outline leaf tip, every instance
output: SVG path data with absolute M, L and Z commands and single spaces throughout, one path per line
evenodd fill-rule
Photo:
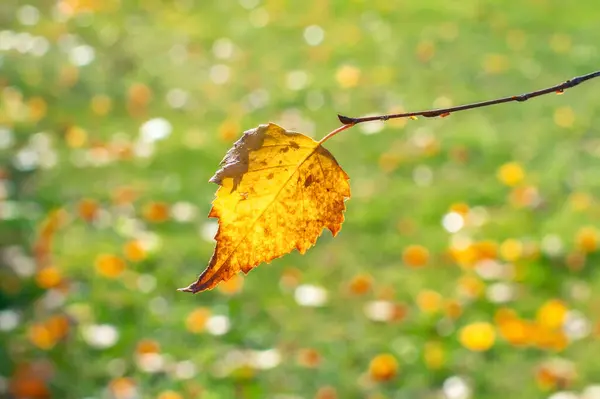
M 191 284 L 187 287 L 177 289 L 177 291 L 182 292 L 189 292 L 193 294 L 197 293 L 198 292 L 202 290 L 200 289 L 198 289 L 195 282 L 194 284 Z

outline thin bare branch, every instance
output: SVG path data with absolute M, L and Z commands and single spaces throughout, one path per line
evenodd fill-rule
M 338 115 L 340 122 L 345 125 L 355 125 L 361 123 L 372 121 L 386 121 L 392 119 L 423 116 L 428 118 L 437 117 L 444 117 L 450 115 L 451 113 L 461 111 L 511 102 L 523 102 L 536 97 L 551 93 L 556 93 L 561 94 L 566 90 L 576 86 L 584 82 L 600 76 L 600 71 L 596 71 L 591 73 L 573 78 L 563 83 L 550 87 L 536 91 L 514 96 L 463 105 L 439 109 L 403 113 L 354 118 L 341 115 Z

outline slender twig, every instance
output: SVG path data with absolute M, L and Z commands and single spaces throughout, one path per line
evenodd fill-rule
M 463 105 L 452 107 L 421 111 L 373 116 L 354 118 L 341 115 L 338 115 L 340 122 L 346 126 L 350 127 L 360 123 L 379 120 L 384 121 L 391 119 L 422 116 L 427 118 L 438 117 L 445 117 L 454 112 L 483 107 L 515 101 L 518 102 L 523 102 L 529 99 L 551 93 L 562 94 L 565 90 L 576 86 L 586 81 L 600 76 L 600 71 L 596 71 L 591 73 L 570 79 L 563 83 L 544 89 L 514 96 Z M 321 142 L 340 132 L 342 130 L 336 129 L 325 137 Z
M 352 123 L 348 123 L 350 124 L 345 124 L 332 131 L 322 138 L 319 142 L 320 146 L 321 145 L 326 141 L 340 132 L 350 128 L 355 125 Z

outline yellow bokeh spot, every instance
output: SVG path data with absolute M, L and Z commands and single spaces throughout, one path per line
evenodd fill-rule
M 96 95 L 91 99 L 90 107 L 93 113 L 99 116 L 103 116 L 107 115 L 110 111 L 112 107 L 112 101 L 109 96 L 103 95 Z
M 432 370 L 436 370 L 442 368 L 445 362 L 445 352 L 441 343 L 436 341 L 426 342 L 424 349 L 424 360 L 426 365 L 428 369 Z
M 564 128 L 570 128 L 574 125 L 575 119 L 575 114 L 573 110 L 570 106 L 563 106 L 556 109 L 554 113 L 554 121 L 557 126 Z
M 29 116 L 32 121 L 36 122 L 44 118 L 47 112 L 47 104 L 45 100 L 41 97 L 36 97 L 31 98 L 28 102 L 29 112 Z
M 168 391 L 164 391 L 159 394 L 157 399 L 183 399 L 183 396 L 180 394 L 176 392 L 171 390 L 166 390 Z
M 227 142 L 231 142 L 237 139 L 241 132 L 238 122 L 231 120 L 226 120 L 220 125 L 218 130 L 219 136 L 223 141 Z
M 525 47 L 526 43 L 526 38 L 525 33 L 521 30 L 513 29 L 508 32 L 506 38 L 507 43 L 509 47 L 513 50 L 521 50 Z
M 344 65 L 337 69 L 336 76 L 336 80 L 341 88 L 348 88 L 355 87 L 359 83 L 361 72 L 359 68 L 349 65 Z
M 189 313 L 186 319 L 186 326 L 187 330 L 193 333 L 200 333 L 204 331 L 207 322 L 211 315 L 210 309 L 203 307 L 199 307 Z
M 467 216 L 469 212 L 469 208 L 468 204 L 464 203 L 460 202 L 462 203 L 455 203 L 451 205 L 449 211 L 457 213 L 465 217 Z
M 553 51 L 557 53 L 562 54 L 567 53 L 571 49 L 572 45 L 572 41 L 570 37 L 566 35 L 562 34 L 554 34 L 550 40 L 550 45 Z
M 560 300 L 554 299 L 546 302 L 539 308 L 536 315 L 536 319 L 539 325 L 546 328 L 551 329 L 557 329 L 561 327 L 565 319 L 568 309 L 564 302 Z
M 378 355 L 371 360 L 369 366 L 369 374 L 372 380 L 379 382 L 388 381 L 392 379 L 397 375 L 399 367 L 398 363 L 396 359 L 393 355 L 387 353 Z
M 38 271 L 36 275 L 36 282 L 39 287 L 47 289 L 55 287 L 59 285 L 62 280 L 62 276 L 60 272 L 57 267 L 53 266 L 48 266 Z
M 569 197 L 569 205 L 572 210 L 581 212 L 589 209 L 592 204 L 593 200 L 592 196 L 590 194 L 582 192 L 573 192 Z
M 485 351 L 490 349 L 494 345 L 496 334 L 494 328 L 490 323 L 484 322 L 476 322 L 463 327 L 459 332 L 459 341 L 464 347 L 472 351 Z
M 525 173 L 522 167 L 519 163 L 514 162 L 510 162 L 501 166 L 498 171 L 497 174 L 498 179 L 504 184 L 508 186 L 515 186 L 522 182 L 525 178 Z
M 431 60 L 434 57 L 436 48 L 434 43 L 430 41 L 422 41 L 417 45 L 417 49 L 416 51 L 418 59 L 422 62 L 426 62 Z
M 575 241 L 578 249 L 586 253 L 594 252 L 598 249 L 599 233 L 598 229 L 589 225 L 584 227 L 580 228 L 576 235 Z
M 72 148 L 80 148 L 84 146 L 87 141 L 87 132 L 80 127 L 76 126 L 71 126 L 66 132 L 65 139 L 68 146 Z
M 443 299 L 441 295 L 437 292 L 432 290 L 424 290 L 419 292 L 417 296 L 417 304 L 420 310 L 426 313 L 433 313 L 439 311 L 442 305 Z
M 523 253 L 523 245 L 520 240 L 512 239 L 507 239 L 501 244 L 499 249 L 500 255 L 503 259 L 509 262 L 514 262 L 521 258 Z
M 508 58 L 503 55 L 497 54 L 489 54 L 484 57 L 483 64 L 483 68 L 486 73 L 491 74 L 499 74 L 507 70 L 509 66 L 509 62 Z

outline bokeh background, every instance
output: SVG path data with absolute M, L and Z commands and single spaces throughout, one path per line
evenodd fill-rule
M 214 248 L 215 221 L 206 218 L 216 186 L 207 182 L 226 151 L 243 132 L 269 120 L 319 139 L 338 125 L 336 113 L 352 116 L 454 105 L 543 88 L 599 68 L 599 10 L 596 1 L 524 0 L 520 1 L 254 0 L 195 1 L 191 0 L 1 0 L 0 9 L 0 398 L 136 399 L 225 398 L 321 399 L 344 398 L 505 398 L 600 399 L 600 297 L 599 246 L 600 83 L 593 80 L 562 95 L 458 113 L 442 119 L 400 120 L 356 126 L 326 143 L 351 178 L 352 195 L 341 234 L 333 240 L 327 232 L 304 257 L 295 252 L 198 296 L 180 293 L 203 270 Z

